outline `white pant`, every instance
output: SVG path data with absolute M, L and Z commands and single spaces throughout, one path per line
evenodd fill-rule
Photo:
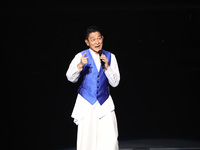
M 78 126 L 77 143 L 77 150 L 117 150 L 119 149 L 118 144 L 118 133 L 117 122 L 115 114 L 115 112 L 113 111 L 109 113 L 105 116 L 99 119 L 98 116 L 97 109 L 95 108 L 86 116 L 85 116 Z

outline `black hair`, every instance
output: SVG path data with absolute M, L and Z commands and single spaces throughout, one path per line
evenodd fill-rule
M 100 29 L 96 26 L 91 26 L 87 28 L 86 33 L 85 39 L 88 39 L 90 33 L 95 32 L 100 32 L 98 33 L 102 34 Z

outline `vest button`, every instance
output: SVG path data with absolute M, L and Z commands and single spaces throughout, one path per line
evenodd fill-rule
M 99 81 L 96 82 L 99 83 Z
M 96 87 L 99 88 L 99 86 Z
M 98 95 L 98 92 L 97 93 Z
M 98 77 L 99 79 L 99 74 Z

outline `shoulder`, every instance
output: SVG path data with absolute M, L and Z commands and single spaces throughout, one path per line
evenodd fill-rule
M 83 56 L 83 54 L 88 52 L 90 50 L 88 49 L 84 50 L 83 50 L 80 52 Z
M 85 53 L 87 53 L 88 49 L 84 50 L 83 50 L 76 54 L 75 57 L 76 58 L 78 58 L 83 57 L 81 56 Z
M 104 53 L 106 54 L 106 53 L 112 56 L 111 57 L 112 59 L 114 57 L 115 59 L 115 54 L 114 54 L 109 51 L 103 50 Z
M 103 53 L 110 53 L 112 52 L 102 49 Z
M 103 54 L 107 55 L 105 56 L 111 55 L 111 52 L 105 50 L 101 50 L 103 51 Z

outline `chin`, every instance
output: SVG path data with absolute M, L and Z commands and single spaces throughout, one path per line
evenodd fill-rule
M 97 52 L 101 50 L 103 48 L 93 48 L 92 47 L 93 51 Z
M 93 49 L 97 52 L 101 50 L 102 49 Z
M 97 51 L 98 51 L 102 50 L 102 46 L 101 48 L 98 48 Z

